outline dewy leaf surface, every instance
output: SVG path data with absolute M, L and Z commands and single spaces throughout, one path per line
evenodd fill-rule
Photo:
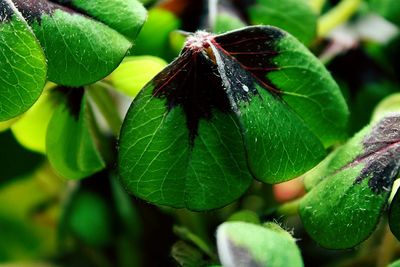
M 227 222 L 218 227 L 217 233 L 217 241 L 219 257 L 223 266 L 230 267 L 243 266 L 266 267 L 270 266 L 277 267 L 284 267 L 288 266 L 295 267 L 302 267 L 303 264 L 300 252 L 294 240 L 290 234 L 282 229 L 278 225 L 270 223 L 265 226 L 261 226 L 249 223 L 239 222 Z
M 300 175 L 318 163 L 325 154 L 324 147 L 340 139 L 338 126 L 345 127 L 347 108 L 337 86 L 324 68 L 296 39 L 276 28 L 259 26 L 246 28 L 216 36 L 201 31 L 189 38 L 180 56 L 146 86 L 133 102 L 123 125 L 120 137 L 119 166 L 121 180 L 130 192 L 153 203 L 197 210 L 205 210 L 220 207 L 236 199 L 246 190 L 254 176 L 263 182 L 274 183 L 285 181 Z M 304 73 L 317 78 L 318 82 L 308 79 L 300 83 Z M 317 105 L 317 114 L 309 114 L 304 108 L 313 108 Z M 304 65 L 286 71 L 290 63 Z M 325 103 L 324 112 L 319 109 L 318 101 Z M 296 58 L 289 62 L 291 54 L 296 53 Z M 336 126 L 329 127 L 335 119 Z M 325 130 L 321 132 L 317 124 Z M 310 92 L 308 86 L 315 90 Z
M 115 0 L 106 2 L 101 0 L 84 2 L 77 0 L 66 1 L 28 0 L 13 0 L 15 5 L 29 23 L 43 48 L 48 62 L 48 79 L 58 84 L 73 86 L 79 86 L 92 83 L 103 78 L 116 68 L 132 44 L 122 33 L 132 40 L 137 34 L 145 19 L 146 13 L 143 7 L 135 0 L 123 1 Z M 124 11 L 120 10 L 125 7 Z
M 149 10 L 148 18 L 137 38 L 134 46 L 132 54 L 143 55 L 151 55 L 159 57 L 172 59 L 170 58 L 176 55 L 171 55 L 171 50 L 170 37 L 172 32 L 179 29 L 181 25 L 181 21 L 176 15 L 169 11 L 161 8 L 156 7 Z
M 300 207 L 300 213 L 304 226 L 311 236 L 322 246 L 329 248 L 341 249 L 355 246 L 367 238 L 375 228 L 389 197 L 393 182 L 400 170 L 400 113 L 391 113 L 362 130 L 345 145 L 339 149 L 309 174 L 305 177 L 305 182 L 311 190 L 302 201 Z
M 96 133 L 97 133 L 93 120 L 94 120 L 91 108 L 86 99 L 83 89 L 65 89 L 65 101 L 61 102 L 54 113 L 47 128 L 46 145 L 46 149 L 48 158 L 53 167 L 59 174 L 68 179 L 77 179 L 84 178 L 101 170 L 105 167 L 105 163 L 97 146 L 98 142 Z
M 0 0 L 0 121 L 8 120 L 21 114 L 31 107 L 40 96 L 46 80 L 46 61 L 40 46 L 33 33 L 21 15 L 11 1 Z

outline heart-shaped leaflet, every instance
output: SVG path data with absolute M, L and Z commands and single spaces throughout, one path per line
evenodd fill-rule
M 153 79 L 141 92 L 133 102 L 125 120 L 120 136 L 119 169 L 122 182 L 130 192 L 152 203 L 177 207 L 184 207 L 194 210 L 206 210 L 223 206 L 238 198 L 249 186 L 253 178 L 269 183 L 281 182 L 300 175 L 318 163 L 325 155 L 324 146 L 328 146 L 339 140 L 346 123 L 347 108 L 338 87 L 321 63 L 295 38 L 279 29 L 267 26 L 252 26 L 216 36 L 200 30 L 188 38 L 180 56 Z

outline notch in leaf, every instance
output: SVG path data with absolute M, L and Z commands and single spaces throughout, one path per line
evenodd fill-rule
M 120 137 L 119 168 L 122 181 L 130 192 L 153 203 L 197 210 L 205 210 L 223 206 L 239 197 L 249 186 L 253 177 L 268 183 L 277 183 L 296 177 L 314 166 L 325 154 L 324 147 L 337 141 L 346 124 L 347 108 L 338 87 L 320 62 L 298 41 L 290 35 L 274 27 L 252 26 L 217 36 L 201 31 L 189 37 L 180 56 L 152 80 L 141 92 L 132 104 L 124 122 Z

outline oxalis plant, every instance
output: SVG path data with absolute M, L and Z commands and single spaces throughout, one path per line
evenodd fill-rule
M 270 266 L 274 267 L 321 266 L 400 266 L 400 203 L 397 180 L 400 172 L 400 138 L 399 49 L 400 3 L 396 0 L 349 0 L 335 1 L 313 0 L 241 0 L 199 1 L 177 0 L 154 1 L 148 0 L 0 0 L 0 261 L 8 266 L 92 266 L 96 267 L 167 266 Z

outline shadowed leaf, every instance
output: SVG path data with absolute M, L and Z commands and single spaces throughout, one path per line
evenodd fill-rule
M 97 131 L 93 122 L 94 119 L 90 105 L 87 102 L 83 89 L 70 89 L 65 91 L 66 96 L 65 101 L 59 104 L 53 115 L 47 128 L 46 145 L 47 155 L 51 164 L 60 175 L 68 179 L 77 179 L 84 178 L 101 170 L 105 167 L 105 163 L 98 149 Z
M 248 12 L 251 23 L 269 25 L 275 26 L 287 31 L 293 35 L 306 45 L 309 45 L 314 39 L 316 35 L 317 21 L 317 14 L 316 14 L 307 0 L 282 0 L 278 1 L 272 0 L 255 0 L 253 5 L 249 6 Z

